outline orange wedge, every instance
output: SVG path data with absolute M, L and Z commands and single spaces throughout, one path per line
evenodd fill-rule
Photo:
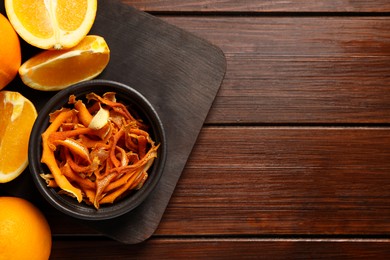
M 30 133 L 34 122 L 37 116 L 37 112 L 32 102 L 27 99 L 17 92 L 7 91 L 1 91 L 0 94 L 0 170 L 0 183 L 8 182 L 14 179 L 20 175 L 28 165 L 28 145 Z
M 8 18 L 16 31 L 26 42 L 36 47 L 44 49 L 57 49 L 70 48 L 78 44 L 89 32 L 95 20 L 97 8 L 97 0 L 5 0 L 5 7 Z
M 27 60 L 19 69 L 19 74 L 23 82 L 28 86 L 37 90 L 50 91 L 55 91 L 63 89 L 71 85 L 82 81 L 91 79 L 99 75 L 108 64 L 110 56 L 110 51 L 106 42 L 103 37 L 92 35 L 88 35 L 76 46 L 67 50 L 47 50 Z

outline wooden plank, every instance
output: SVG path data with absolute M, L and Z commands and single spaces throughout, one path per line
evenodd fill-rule
M 372 123 L 388 123 L 390 119 L 390 95 L 389 89 L 390 60 L 390 20 L 384 17 L 219 17 L 162 17 L 164 20 L 198 35 L 219 46 L 225 53 L 227 60 L 227 72 L 221 88 L 207 119 L 207 123 L 216 123 L 297 124 L 301 123 L 330 124 L 357 123 L 361 124 Z
M 390 12 L 390 4 L 387 0 L 375 1 L 361 1 L 329 0 L 315 1 L 295 0 L 286 1 L 282 0 L 262 1 L 256 1 L 216 0 L 191 1 L 169 0 L 162 1 L 148 0 L 121 0 L 123 2 L 145 11 L 154 12 L 250 12 L 252 13 L 257 12 L 261 13 L 276 12 Z
M 326 259 L 334 257 L 352 259 L 386 259 L 390 253 L 389 248 L 389 240 L 360 240 L 356 239 L 352 240 L 337 239 L 333 240 L 321 239 L 225 239 L 181 239 L 153 238 L 140 245 L 135 246 L 120 244 L 116 242 L 105 240 L 97 240 L 87 241 L 79 238 L 66 240 L 54 241 L 51 256 L 54 259 L 91 258 L 91 251 L 99 259 L 185 259 L 189 257 L 192 259 L 309 259 Z
M 156 235 L 183 236 L 247 236 L 287 235 L 294 236 L 307 235 L 320 236 L 325 235 L 340 236 L 387 236 L 390 231 L 390 225 L 388 221 L 390 214 L 390 132 L 388 128 L 325 128 L 309 127 L 305 128 L 275 127 L 205 127 L 201 133 L 157 231 Z M 49 209 L 46 213 L 52 225 L 54 234 L 97 234 L 76 221 L 55 213 Z
M 304 234 L 361 235 L 387 235 L 390 231 L 390 207 L 388 202 L 390 198 L 390 132 L 388 128 L 354 128 L 350 129 L 338 128 L 293 128 L 255 127 L 251 128 L 221 127 L 207 127 L 202 132 L 194 149 L 158 229 L 157 234 L 182 235 L 233 235 Z

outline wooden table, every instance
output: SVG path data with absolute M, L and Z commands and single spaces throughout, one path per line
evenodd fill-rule
M 50 219 L 53 235 L 52 258 L 128 258 L 147 259 L 151 257 L 164 258 L 299 258 L 344 257 L 365 258 L 390 255 L 390 2 L 385 0 L 371 1 L 320 0 L 316 1 L 297 0 L 249 1 L 175 1 L 121 0 L 126 3 L 201 37 L 220 47 L 226 55 L 227 71 L 219 92 L 158 228 L 153 236 L 142 244 L 126 245 L 107 238 L 71 219 Z

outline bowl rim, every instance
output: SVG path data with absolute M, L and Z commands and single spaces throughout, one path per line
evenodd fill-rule
M 48 101 L 39 112 L 32 129 L 30 136 L 28 149 L 29 169 L 35 184 L 41 194 L 53 207 L 62 212 L 73 217 L 86 220 L 104 220 L 118 217 L 127 213 L 139 206 L 150 194 L 155 189 L 161 178 L 165 165 L 167 154 L 167 146 L 165 133 L 163 124 L 157 112 L 151 103 L 138 91 L 126 84 L 110 80 L 97 79 L 80 82 L 60 91 L 53 96 Z M 160 144 L 158 151 L 158 156 L 154 161 L 147 180 L 142 188 L 129 196 L 129 197 L 109 205 L 103 206 L 97 210 L 92 206 L 84 203 L 85 202 L 78 203 L 77 200 L 68 196 L 60 195 L 56 192 L 54 188 L 49 188 L 44 180 L 38 175 L 44 172 L 43 169 L 48 167 L 40 162 L 42 150 L 41 144 L 42 140 L 41 135 L 46 129 L 49 124 L 48 118 L 50 113 L 62 107 L 67 104 L 69 96 L 72 94 L 79 98 L 85 98 L 85 95 L 92 92 L 98 93 L 115 92 L 119 101 L 128 98 L 129 104 L 136 106 L 136 111 L 143 115 L 151 126 L 154 136 L 154 141 Z M 92 88 L 98 88 L 105 87 L 105 89 L 90 90 Z M 153 174 L 152 178 L 149 176 Z

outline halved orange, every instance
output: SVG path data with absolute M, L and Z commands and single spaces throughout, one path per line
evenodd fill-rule
M 105 68 L 109 61 L 110 55 L 110 51 L 106 42 L 102 36 L 88 35 L 76 46 L 67 50 L 47 50 L 27 60 L 19 69 L 19 74 L 23 82 L 28 86 L 37 90 L 50 91 L 55 91 L 63 89 L 71 85 L 82 81 L 91 79 L 99 75 Z
M 97 8 L 97 0 L 5 0 L 5 7 L 8 18 L 16 31 L 26 42 L 36 47 L 44 49 L 57 49 L 70 48 L 78 44 L 89 32 L 95 20 Z
M 30 132 L 37 116 L 37 112 L 32 102 L 17 92 L 9 91 L 0 91 L 0 183 L 8 182 L 16 178 L 24 171 L 28 164 L 28 147 Z

